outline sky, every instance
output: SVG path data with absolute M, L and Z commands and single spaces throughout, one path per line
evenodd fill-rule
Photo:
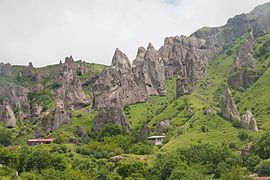
M 31 62 L 37 67 L 58 63 L 66 57 L 71 55 L 76 59 L 80 59 L 85 61 L 105 64 L 110 65 L 113 54 L 116 48 L 120 49 L 128 56 L 131 61 L 135 60 L 136 53 L 139 46 L 146 46 L 151 41 L 157 50 L 163 44 L 164 38 L 168 36 L 185 35 L 189 35 L 196 30 L 204 26 L 219 26 L 225 24 L 229 18 L 242 13 L 248 13 L 256 6 L 269 1 L 270 0 L 0 0 L 0 62 L 8 62 L 12 64 L 26 65 Z

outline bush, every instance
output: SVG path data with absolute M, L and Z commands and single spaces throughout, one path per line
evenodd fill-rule
M 133 163 L 125 164 L 121 164 L 118 166 L 117 166 L 116 170 L 118 174 L 122 177 L 126 178 L 128 177 L 132 177 L 136 179 L 137 178 L 142 178 L 144 177 L 146 172 L 145 167 L 145 165 L 139 162 L 135 162 Z
M 130 153 L 132 153 L 140 155 L 145 155 L 153 153 L 153 146 L 149 144 L 145 144 L 140 143 L 132 145 L 132 147 L 130 149 Z
M 127 133 L 125 129 L 121 127 L 116 124 L 109 122 L 111 123 L 107 123 L 101 130 L 98 134 L 99 135 L 97 135 L 100 140 L 101 140 L 105 137 L 109 137 L 119 135 L 123 135 L 127 134 Z
M 255 146 L 254 150 L 255 154 L 256 154 L 262 159 L 266 159 L 270 158 L 270 133 L 266 133 L 262 135 L 259 139 L 257 143 L 255 143 L 254 148 Z
M 248 134 L 244 131 L 243 131 L 239 133 L 238 138 L 242 141 L 246 141 L 250 140 L 250 138 Z
M 250 155 L 250 157 L 249 155 L 245 161 L 244 160 L 244 165 L 247 167 L 248 171 L 253 172 L 255 171 L 255 167 L 260 163 L 261 159 L 260 160 L 259 156 L 255 155 Z
M 270 176 L 270 159 L 266 159 L 268 160 L 261 161 L 259 164 L 259 165 L 256 166 L 255 171 L 259 176 Z
M 4 146 L 9 146 L 12 142 L 12 134 L 10 130 L 5 128 L 0 128 L 0 144 Z

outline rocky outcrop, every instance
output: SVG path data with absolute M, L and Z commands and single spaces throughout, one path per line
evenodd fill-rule
M 169 37 L 165 38 L 163 46 L 159 50 L 159 56 L 164 64 L 165 68 L 165 74 L 166 80 L 176 76 L 180 76 L 181 78 L 185 78 L 191 81 L 195 82 L 196 80 L 204 78 L 206 73 L 206 69 L 208 62 L 207 54 L 208 50 L 205 43 L 206 41 L 202 39 L 194 37 L 178 36 L 174 37 Z
M 21 108 L 23 104 L 27 103 L 28 100 L 27 95 L 28 97 L 29 90 L 22 86 L 17 85 L 13 84 L 8 84 L 10 85 L 6 85 L 0 86 L 0 96 L 3 97 L 3 104 L 8 104 L 12 106 L 10 107 L 17 108 Z
M 242 36 L 248 32 L 252 32 L 256 36 L 260 36 L 270 32 L 270 25 L 269 21 L 270 15 L 269 8 L 270 2 L 265 4 L 257 7 L 252 11 L 248 14 L 244 14 L 238 15 L 228 20 L 226 25 L 220 27 L 210 28 L 204 28 L 200 29 L 192 34 L 192 36 L 206 40 L 205 46 L 209 49 L 208 54 L 209 60 L 213 60 L 222 50 L 225 44 L 231 43 L 238 38 Z
M 112 66 L 101 73 L 99 77 L 96 81 L 93 88 L 94 103 L 94 107 L 98 109 L 100 108 L 118 106 L 122 108 L 126 105 L 132 104 L 140 102 L 144 102 L 147 98 L 147 94 L 140 89 L 138 85 L 135 81 L 131 66 L 127 57 L 127 56 L 118 49 L 116 49 L 112 62 Z
M 241 151 L 241 155 L 244 159 L 248 157 L 248 156 L 252 151 L 252 143 L 251 142 L 246 144 L 242 147 Z
M 256 60 L 253 56 L 254 52 L 254 49 L 256 45 L 256 40 L 251 32 L 248 36 L 246 39 L 244 46 L 240 49 L 235 58 L 233 67 L 234 67 L 233 71 L 231 74 L 229 81 L 230 85 L 234 88 L 239 90 L 245 88 L 246 88 L 253 84 L 259 77 L 258 73 L 255 71 L 253 71 L 250 69 L 255 68 L 256 64 Z
M 151 133 L 151 129 L 147 126 L 147 123 L 144 123 L 140 130 L 140 135 L 141 139 L 147 139 Z
M 54 94 L 56 99 L 59 100 L 63 101 L 64 105 L 65 105 L 65 109 L 74 109 L 78 107 L 83 107 L 89 105 L 91 102 L 90 98 L 86 95 L 85 94 L 82 88 L 82 84 L 77 74 L 79 70 L 80 73 L 85 73 L 86 71 L 85 67 L 82 65 L 78 65 L 73 59 L 71 55 L 71 57 L 67 57 L 65 61 L 61 66 L 62 69 L 60 73 L 54 76 L 54 80 L 53 82 L 56 87 L 55 86 Z
M 17 119 L 18 120 L 27 118 L 30 114 L 30 106 L 28 100 L 28 96 L 29 90 L 22 86 L 17 85 L 13 84 L 7 84 L 9 85 L 4 85 L 0 86 L 0 97 L 2 97 L 2 102 L 0 102 L 0 120 L 2 120 L 5 122 L 6 126 L 12 128 L 16 126 Z
M 258 131 L 258 128 L 256 120 L 253 115 L 251 111 L 249 110 L 248 109 L 245 113 L 245 114 L 242 115 L 241 122 L 242 125 L 245 129 L 249 129 L 254 131 Z
M 193 91 L 193 86 L 192 88 L 193 82 L 190 82 L 190 84 L 186 78 L 177 78 L 176 83 L 176 98 L 178 98 L 184 95 L 189 94 Z
M 55 107 L 48 112 L 44 113 L 40 118 L 37 125 L 33 135 L 34 135 L 35 138 L 39 138 L 44 134 L 55 131 L 56 130 L 63 124 L 70 124 L 71 122 L 71 114 L 65 110 L 65 106 L 62 100 L 56 100 L 56 102 Z
M 216 115 L 217 113 L 216 108 L 214 107 L 210 107 L 206 109 L 205 108 L 204 115 L 213 116 L 211 115 Z
M 0 108 L 0 110 L 2 109 L 2 112 L 0 112 L 1 118 L 1 120 L 3 120 L 5 124 L 6 127 L 9 128 L 15 128 L 16 126 L 16 121 L 17 121 L 14 113 L 11 106 L 8 104 L 6 104 L 2 106 L 2 108 Z
M 224 118 L 230 120 L 235 120 L 240 119 L 239 116 L 240 115 L 238 111 L 233 98 L 230 90 L 228 86 L 225 86 L 224 89 L 221 104 L 221 113 Z
M 171 126 L 169 121 L 167 120 L 163 120 L 165 121 L 160 121 L 158 126 L 157 129 L 157 133 L 160 135 L 167 133 L 170 127 Z
M 146 91 L 147 96 L 148 95 L 165 95 L 166 93 L 165 84 L 165 80 L 164 67 L 163 63 L 159 58 L 158 52 L 155 49 L 151 43 L 150 42 L 146 50 L 142 47 L 139 48 L 137 54 L 136 58 L 133 63 L 133 68 L 132 68 L 135 78 L 136 83 L 137 83 L 142 91 Z
M 7 76 L 11 75 L 11 65 L 8 63 L 4 64 L 2 61 L 0 64 L 0 75 L 3 76 Z
M 123 111 L 122 107 L 116 105 L 116 106 L 109 107 L 111 106 L 106 107 L 102 107 L 98 109 L 98 114 L 93 128 L 95 131 L 99 131 L 104 125 L 111 122 L 116 124 L 127 129 L 127 130 L 131 130 L 132 129 L 130 124 Z
M 141 89 L 135 80 L 130 63 L 126 55 L 116 48 L 112 61 L 112 66 L 102 72 L 96 81 L 93 88 L 94 104 L 93 104 L 96 109 L 98 109 L 99 113 L 97 117 L 94 129 L 97 130 L 105 123 L 109 121 L 113 122 L 124 127 L 131 129 L 131 127 L 128 121 L 123 112 L 123 107 L 126 105 L 132 104 L 140 102 L 145 102 L 148 96 L 145 88 Z
M 204 78 L 207 72 L 208 57 L 208 53 L 210 50 L 205 43 L 207 42 L 202 39 L 194 37 L 195 36 L 190 37 L 182 36 L 178 36 L 174 37 L 169 37 L 165 39 L 164 44 L 159 50 L 159 55 L 161 59 L 164 63 L 165 69 L 164 68 L 166 79 L 178 76 L 176 84 L 176 90 L 177 98 L 181 96 L 192 92 L 193 88 L 192 86 L 196 83 L 196 81 Z
M 24 68 L 22 72 L 19 73 L 19 77 L 23 78 L 23 77 L 31 79 L 33 81 L 40 82 L 41 80 L 41 79 L 40 75 L 36 72 L 35 73 L 35 69 L 32 63 L 30 62 L 29 61 L 29 65 Z
M 254 68 L 256 65 L 256 61 L 254 57 L 253 58 L 254 50 L 254 49 L 256 45 L 256 40 L 253 35 L 252 33 L 249 33 L 248 37 L 247 37 L 243 47 L 241 48 L 237 54 L 237 55 L 234 60 L 234 69 L 239 70 L 241 70 L 245 68 Z

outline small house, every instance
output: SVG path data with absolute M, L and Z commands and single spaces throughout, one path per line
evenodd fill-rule
M 28 145 L 31 146 L 42 144 L 49 144 L 53 142 L 55 140 L 52 138 L 49 138 L 45 139 L 29 139 L 27 142 Z
M 148 137 L 148 140 L 150 140 L 154 143 L 152 144 L 158 145 L 162 145 L 163 143 L 163 139 L 164 141 L 165 136 L 152 136 Z

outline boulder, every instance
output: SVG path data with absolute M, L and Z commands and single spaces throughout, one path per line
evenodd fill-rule
M 247 158 L 248 156 L 252 151 L 252 143 L 251 142 L 246 144 L 242 147 L 241 151 L 241 155 L 243 158 Z
M 245 113 L 245 114 L 242 115 L 241 122 L 242 125 L 245 129 L 249 129 L 254 131 L 258 131 L 258 128 L 256 120 L 253 115 L 251 111 L 249 110 L 248 109 Z
M 211 107 L 207 108 L 204 112 L 205 115 L 211 116 L 212 115 L 216 115 L 217 113 L 216 109 L 214 107 Z
M 167 133 L 171 125 L 170 124 L 169 120 L 162 120 L 164 121 L 160 121 L 158 126 L 157 129 L 157 133 L 160 135 Z
M 225 86 L 224 89 L 221 104 L 221 113 L 224 118 L 230 120 L 235 120 L 240 119 L 239 117 L 240 115 L 236 106 L 230 90 L 228 86 Z

